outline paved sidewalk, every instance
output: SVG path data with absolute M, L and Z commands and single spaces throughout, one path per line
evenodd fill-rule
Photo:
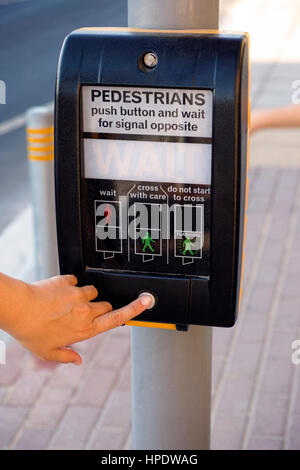
M 292 364 L 292 342 L 300 337 L 300 130 L 262 132 L 254 137 L 251 144 L 251 159 L 244 293 L 239 319 L 235 329 L 214 329 L 213 355 L 213 380 L 212 449 L 300 449 L 300 367 Z M 130 405 L 130 328 L 122 327 L 77 346 L 85 361 L 82 367 L 49 364 L 36 359 L 12 340 L 8 346 L 6 366 L 0 366 L 0 449 L 130 449 L 131 410 Z M 227 16 L 223 26 L 252 31 L 253 41 L 252 103 L 256 107 L 291 103 L 291 83 L 300 78 L 298 55 L 300 10 L 299 3 L 294 0 L 284 2 L 276 0 L 226 0 Z
M 294 366 L 291 361 L 291 342 L 300 337 L 300 298 L 299 294 L 300 268 L 300 169 L 257 168 L 250 171 L 250 199 L 249 203 L 244 296 L 239 320 L 236 328 L 228 330 L 214 329 L 213 381 L 213 424 L 212 447 L 218 449 L 261 448 L 267 449 L 288 448 L 300 448 L 300 423 L 299 392 L 300 367 Z M 83 367 L 47 364 L 34 358 L 14 342 L 8 346 L 7 366 L 0 366 L 0 448 L 68 448 L 120 449 L 130 447 L 130 355 L 129 327 L 123 327 L 77 346 L 85 358 Z

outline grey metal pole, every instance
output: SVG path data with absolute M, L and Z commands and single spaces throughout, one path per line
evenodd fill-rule
M 57 249 L 56 226 L 54 188 L 54 136 L 53 125 L 54 119 L 53 106 L 45 106 L 30 108 L 26 115 L 28 156 L 30 180 L 33 208 L 36 275 L 37 279 L 42 279 L 57 275 L 59 274 Z
M 188 332 L 179 332 L 147 328 L 132 327 L 131 334 L 133 415 L 133 449 L 158 449 L 162 450 L 179 449 L 195 449 L 200 450 L 209 449 L 210 443 L 211 381 L 212 329 L 207 327 L 191 327 Z M 139 28 L 168 29 L 219 29 L 219 0 L 128 0 L 128 26 Z
M 130 27 L 141 28 L 167 29 L 219 29 L 219 0 L 128 0 L 128 24 Z

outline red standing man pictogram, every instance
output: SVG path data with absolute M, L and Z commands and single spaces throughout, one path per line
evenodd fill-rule
M 105 224 L 107 225 L 111 225 L 111 221 L 112 211 L 111 206 L 108 204 L 107 204 L 104 211 L 104 216 L 106 217 Z

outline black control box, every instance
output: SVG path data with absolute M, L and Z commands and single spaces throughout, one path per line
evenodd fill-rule
M 55 159 L 57 228 L 61 274 L 76 274 L 81 285 L 92 284 L 98 288 L 99 298 L 111 302 L 114 308 L 125 305 L 144 292 L 152 293 L 155 300 L 154 307 L 140 315 L 132 324 L 171 325 L 183 331 L 190 324 L 230 327 L 236 322 L 240 295 L 247 181 L 249 94 L 248 38 L 246 34 L 229 34 L 214 32 L 192 32 L 89 28 L 72 32 L 64 42 L 58 66 L 55 117 Z

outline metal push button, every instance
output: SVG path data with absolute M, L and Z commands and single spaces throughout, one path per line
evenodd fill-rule
M 155 296 L 151 293 L 146 291 L 144 291 L 140 293 L 138 297 L 140 298 L 141 297 L 145 295 L 146 295 L 151 298 L 151 302 L 148 308 L 146 309 L 148 310 L 152 309 L 156 306 L 157 300 Z

